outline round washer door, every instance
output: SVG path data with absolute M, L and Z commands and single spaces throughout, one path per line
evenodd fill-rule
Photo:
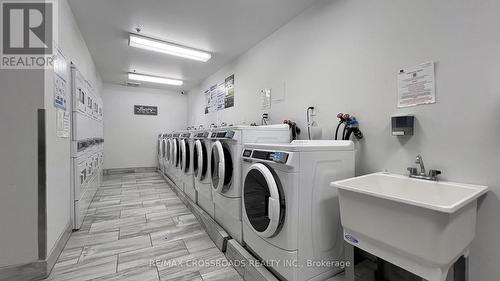
M 182 156 L 184 153 L 184 151 L 182 149 L 182 141 L 183 140 L 179 139 L 177 141 L 177 151 L 179 154 L 177 156 L 177 169 L 181 170 L 182 172 Z
M 181 159 L 181 163 L 180 167 L 183 172 L 187 172 L 187 171 L 189 167 L 189 162 L 188 164 L 189 159 L 188 150 L 189 150 L 187 140 L 183 139 L 180 141 Z
M 158 157 L 161 157 L 162 153 L 162 149 L 161 148 L 163 144 L 163 139 L 159 138 L 158 140 L 157 149 L 157 153 Z
M 212 186 L 216 191 L 221 193 L 224 192 L 224 187 L 228 186 L 231 183 L 233 170 L 231 154 L 228 148 L 219 141 L 217 141 L 212 144 L 211 155 L 211 166 Z
M 171 160 L 171 139 L 167 139 L 166 142 L 166 148 L 164 152 L 165 155 L 166 153 L 166 159 L 169 163 Z
M 181 147 L 181 141 L 180 139 L 176 139 L 176 154 L 177 152 L 176 159 L 176 165 L 175 165 L 179 170 L 181 167 L 182 152 Z
M 254 231 L 260 236 L 266 238 L 272 237 L 278 233 L 284 219 L 285 206 L 279 187 L 279 180 L 267 166 L 261 163 L 257 163 L 250 166 L 249 170 L 245 177 L 243 189 L 243 201 L 246 217 Z
M 208 163 L 208 156 L 206 146 L 201 140 L 196 140 L 194 146 L 194 153 L 193 157 L 194 161 L 193 166 L 194 174 L 198 181 L 202 181 L 206 176 L 207 169 Z
M 172 139 L 172 145 L 171 160 L 172 166 L 176 167 L 175 166 L 177 165 L 176 161 L 178 153 L 177 150 L 177 139 Z
M 161 139 L 160 141 L 159 139 L 158 146 L 158 154 L 160 158 L 164 158 L 165 156 L 165 139 Z

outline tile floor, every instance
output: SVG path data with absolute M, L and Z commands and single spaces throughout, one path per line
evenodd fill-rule
M 50 276 L 46 280 L 56 281 L 73 280 L 107 280 L 144 281 L 201 280 L 205 281 L 220 280 L 242 280 L 234 268 L 227 265 L 226 257 L 216 247 L 190 210 L 185 206 L 158 173 L 152 173 L 138 173 L 106 176 L 93 201 L 80 230 L 73 233 L 58 260 Z

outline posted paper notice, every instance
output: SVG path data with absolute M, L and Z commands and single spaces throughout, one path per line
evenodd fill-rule
M 435 92 L 435 73 L 434 62 L 430 61 L 413 67 L 402 69 L 398 75 L 398 107 L 406 107 L 424 104 L 436 103 Z

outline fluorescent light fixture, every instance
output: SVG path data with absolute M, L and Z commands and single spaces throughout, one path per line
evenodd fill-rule
M 131 80 L 139 81 L 156 83 L 163 84 L 178 86 L 179 86 L 183 85 L 183 81 L 175 79 L 173 79 L 162 77 L 148 75 L 135 73 L 128 73 L 128 79 Z
M 183 46 L 176 44 L 147 37 L 136 34 L 130 33 L 129 38 L 129 46 L 135 47 L 158 52 L 181 57 L 194 60 L 205 62 L 209 60 L 212 56 L 210 53 Z

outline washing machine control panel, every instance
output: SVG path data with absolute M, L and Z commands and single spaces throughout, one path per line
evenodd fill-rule
M 234 137 L 235 133 L 234 131 L 219 131 L 217 132 L 212 132 L 211 137 L 211 138 L 220 139 L 232 139 Z
M 209 134 L 209 132 L 200 132 L 194 135 L 196 136 L 193 137 L 201 139 L 203 138 L 207 138 Z
M 276 151 L 271 151 L 249 150 L 247 149 L 243 151 L 243 157 L 254 158 L 254 159 L 265 160 L 284 164 L 287 162 L 288 158 L 288 153 Z

